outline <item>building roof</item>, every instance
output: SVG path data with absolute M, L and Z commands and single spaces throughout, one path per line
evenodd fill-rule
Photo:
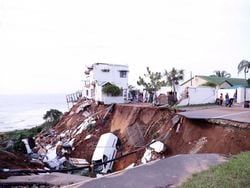
M 227 78 L 222 77 L 210 76 L 198 76 L 196 77 L 200 77 L 205 80 L 209 82 L 216 83 L 214 84 L 219 85 L 227 80 L 225 79 Z M 229 83 L 230 85 L 230 82 Z
M 237 78 L 227 78 L 226 80 L 231 83 L 232 86 L 237 85 L 248 86 L 248 84 L 246 80 L 245 79 Z
M 121 64 L 117 64 L 105 63 L 95 63 L 91 66 L 96 65 L 102 65 L 115 66 L 128 67 L 128 65 Z
M 207 82 L 211 82 L 217 85 L 220 85 L 224 82 L 226 82 L 232 86 L 238 85 L 247 86 L 248 86 L 248 84 L 246 80 L 241 78 L 230 78 L 220 77 L 212 76 L 208 76 L 196 75 L 198 76 L 194 76 L 197 77 L 199 77 L 207 81 Z M 188 82 L 192 79 L 194 78 L 193 76 L 193 78 L 192 78 L 185 82 L 180 85 L 183 85 Z
M 101 82 L 97 82 L 98 85 L 103 87 L 104 86 L 107 84 L 111 84 L 111 83 L 107 81 L 103 81 Z

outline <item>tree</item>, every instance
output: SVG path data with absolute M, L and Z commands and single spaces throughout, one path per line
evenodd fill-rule
M 246 72 L 247 74 L 250 68 L 250 62 L 246 60 L 242 60 L 238 65 L 238 73 L 242 72 L 244 70 L 245 78 L 246 80 Z
M 51 109 L 45 113 L 43 117 L 43 119 L 49 122 L 57 122 L 63 114 L 62 112 L 56 109 Z
M 122 94 L 122 90 L 117 86 L 113 84 L 109 83 L 106 83 L 108 84 L 104 85 L 102 90 L 105 94 L 113 96 L 121 96 Z
M 140 75 L 139 77 L 139 81 L 138 79 L 137 84 L 140 86 L 144 86 L 144 89 L 150 94 L 150 98 L 149 102 L 153 102 L 153 96 L 156 92 L 158 90 L 163 86 L 167 85 L 166 84 L 164 80 L 162 80 L 162 74 L 159 72 L 152 72 L 147 66 L 147 72 L 148 73 L 144 74 L 144 78 L 143 79 Z
M 222 71 L 218 70 L 215 70 L 214 73 L 216 74 L 210 76 L 213 76 L 217 77 L 230 78 L 231 76 L 231 74 L 223 70 Z
M 174 95 L 174 100 L 176 100 L 176 86 L 179 85 L 179 81 L 183 80 L 184 78 L 184 70 L 182 69 L 178 70 L 174 68 L 172 68 L 172 70 L 168 72 L 169 71 L 165 70 L 165 74 L 164 74 L 166 77 L 166 83 L 167 85 L 172 87 Z

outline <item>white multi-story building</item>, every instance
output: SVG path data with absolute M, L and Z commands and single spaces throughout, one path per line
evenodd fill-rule
M 83 91 L 83 96 L 89 98 L 89 99 L 93 99 L 97 102 L 104 102 L 104 104 L 117 103 L 125 103 L 123 102 L 127 99 L 128 83 L 128 66 L 126 65 L 111 64 L 103 63 L 96 63 L 94 64 L 86 67 L 87 69 L 85 72 L 85 77 Z M 106 95 L 102 90 L 104 85 L 109 83 L 113 84 L 119 87 L 123 91 L 123 95 L 114 97 Z

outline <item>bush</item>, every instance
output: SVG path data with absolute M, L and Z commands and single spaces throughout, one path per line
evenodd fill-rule
M 121 96 L 122 94 L 122 90 L 117 86 L 113 84 L 107 83 L 109 84 L 104 85 L 102 90 L 105 94 L 113 96 Z
M 3 147 L 5 147 L 6 143 L 8 143 L 11 139 L 14 143 L 14 144 L 12 148 L 15 151 L 23 151 L 23 144 L 22 139 L 30 137 L 33 137 L 40 133 L 45 132 L 46 132 L 51 128 L 56 125 L 56 124 L 60 119 L 63 113 L 55 109 L 50 109 L 52 110 L 47 111 L 43 118 L 46 120 L 44 123 L 38 126 L 34 127 L 30 129 L 16 130 L 8 132 L 3 133 L 0 138 L 0 148 Z
M 55 123 L 59 121 L 59 120 L 63 114 L 63 113 L 56 109 L 51 109 L 45 113 L 43 117 L 43 119 L 49 122 L 55 122 Z

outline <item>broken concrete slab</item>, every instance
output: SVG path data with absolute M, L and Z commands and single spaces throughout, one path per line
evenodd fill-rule
M 155 152 L 160 153 L 165 151 L 165 147 L 164 143 L 160 141 L 155 141 L 157 142 L 154 142 L 148 146 L 153 149 Z
M 228 120 L 245 123 L 250 123 L 250 117 L 249 119 L 250 113 L 250 112 L 248 109 L 238 108 L 232 108 L 222 107 L 220 108 L 213 108 L 207 109 L 195 110 L 183 112 L 178 112 L 178 114 L 190 119 L 221 119 Z
M 49 184 L 55 186 L 63 186 L 73 184 L 79 182 L 85 181 L 91 179 L 91 178 L 83 176 L 77 175 L 68 174 L 60 173 L 54 173 L 50 174 L 33 175 L 21 176 L 12 176 L 7 179 L 3 180 L 0 180 L 0 186 L 8 183 L 8 185 L 12 183 L 15 185 L 16 185 L 19 183 L 23 185 L 26 183 L 30 185 L 32 183 L 36 184 L 36 185 L 40 183 L 41 184 Z
M 171 120 L 173 125 L 175 125 L 180 121 L 181 117 L 180 115 L 176 115 L 171 119 L 173 120 Z

